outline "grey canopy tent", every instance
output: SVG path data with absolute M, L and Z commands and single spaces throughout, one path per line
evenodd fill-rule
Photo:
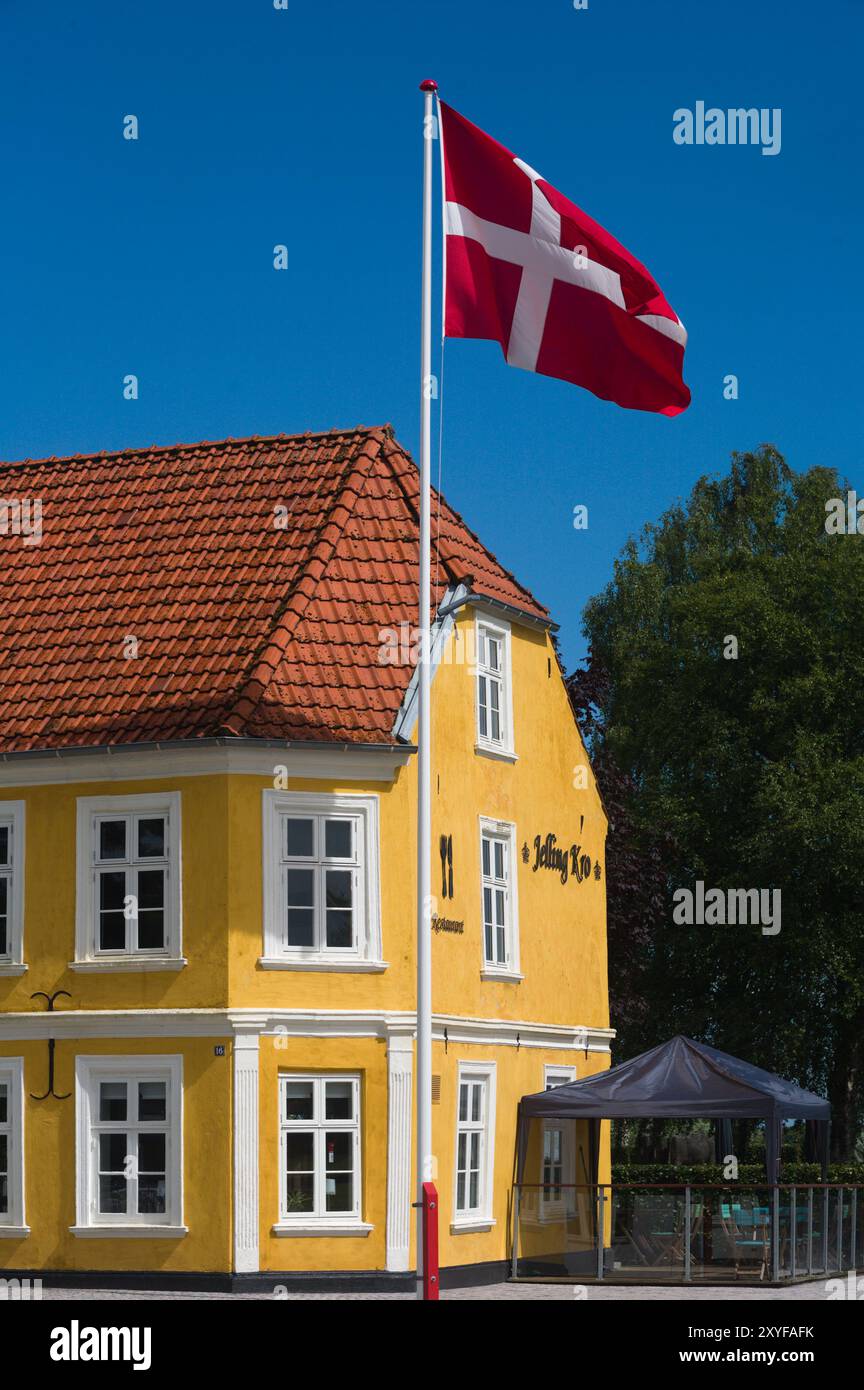
M 522 1098 L 519 1108 L 518 1181 L 523 1181 L 531 1121 L 556 1119 L 587 1120 L 591 1125 L 592 1183 L 597 1181 L 600 1119 L 627 1118 L 709 1118 L 721 1124 L 738 1118 L 765 1122 L 766 1168 L 769 1183 L 779 1182 L 781 1133 L 784 1121 L 803 1120 L 812 1124 L 824 1182 L 827 1170 L 831 1107 L 828 1101 L 750 1063 L 680 1035 L 607 1071 Z

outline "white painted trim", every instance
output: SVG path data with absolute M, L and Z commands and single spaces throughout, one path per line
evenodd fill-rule
M 481 978 L 520 981 L 525 978 L 520 972 L 521 957 L 520 950 L 517 828 L 515 823 L 480 815 L 478 819 L 479 840 L 478 847 L 478 860 L 480 896 L 481 952 Z M 509 838 L 509 908 L 510 912 L 509 939 L 510 963 L 506 966 L 486 961 L 485 952 L 485 934 L 483 890 L 482 844 L 484 833 Z
M 271 1235 L 281 1238 L 302 1238 L 329 1237 L 366 1238 L 374 1229 L 374 1225 L 364 1222 L 348 1222 L 328 1223 L 322 1220 L 320 1224 L 305 1224 L 285 1222 L 275 1223 L 271 1228 Z
M 405 1035 L 392 1035 L 388 1041 L 388 1119 L 386 1267 L 388 1271 L 407 1271 L 410 1267 L 410 1235 L 412 1223 L 412 1113 L 413 1091 L 413 1039 Z
M 452 1235 L 469 1234 L 487 1232 L 493 1229 L 497 1223 L 495 1219 L 484 1219 L 476 1220 L 472 1218 L 462 1220 L 455 1218 L 450 1224 L 450 1231 Z
M 235 1036 L 233 1047 L 233 1234 L 234 1271 L 238 1273 L 256 1272 L 260 1269 L 259 1248 L 259 1059 L 260 1049 L 258 1032 L 248 1032 Z
M 513 707 L 512 648 L 512 628 L 509 622 L 478 606 L 474 610 L 475 669 L 474 674 L 475 751 L 516 761 L 516 748 Z M 489 629 L 495 636 L 502 639 L 503 653 L 503 664 L 501 675 L 504 699 L 503 708 L 499 710 L 499 718 L 504 722 L 503 739 L 497 742 L 481 734 L 479 722 L 479 691 L 477 683 L 480 665 L 480 627 Z
M 0 977 L 11 977 L 20 976 L 26 973 L 29 967 L 26 963 L 12 965 L 8 964 L 0 965 Z
M 0 973 L 21 973 L 26 967 L 24 963 L 24 895 L 26 852 L 26 803 L 22 800 L 0 801 L 0 819 L 11 821 L 11 869 L 12 875 L 11 894 L 7 903 L 9 950 L 0 957 Z
M 118 1239 L 137 1238 L 173 1240 L 185 1237 L 188 1233 L 188 1228 L 184 1225 L 171 1226 L 159 1225 L 149 1225 L 97 1227 L 77 1226 L 69 1227 L 71 1235 L 81 1238 L 102 1239 Z
M 78 973 L 111 974 L 169 971 L 179 971 L 188 965 L 187 958 L 159 957 L 139 957 L 131 956 L 121 959 L 113 958 L 94 960 L 76 960 L 68 963 L 68 970 Z
M 347 794 L 276 791 L 271 788 L 262 791 L 262 856 L 264 935 L 262 961 L 276 960 L 332 971 L 355 962 L 367 963 L 374 969 L 380 968 L 383 958 L 380 898 L 380 838 L 378 797 Z M 342 814 L 358 817 L 358 836 L 362 842 L 358 850 L 359 910 L 357 950 L 352 953 L 285 949 L 282 944 L 282 924 L 284 908 L 282 903 L 280 833 L 282 815 L 296 813 L 313 815 Z
M 79 1054 L 75 1060 L 75 1104 L 76 1150 L 75 1160 L 76 1220 L 71 1233 L 106 1236 L 159 1232 L 167 1238 L 187 1233 L 182 1223 L 183 1203 L 183 1060 L 182 1054 L 92 1055 Z M 95 1196 L 92 1183 L 92 1114 L 97 1078 L 114 1075 L 134 1080 L 153 1077 L 168 1081 L 166 1167 L 166 1222 L 122 1223 L 95 1218 Z
M 494 1184 L 497 1088 L 497 1062 L 486 1060 L 473 1062 L 467 1059 L 459 1059 L 457 1066 L 456 1109 L 453 1119 L 454 1127 L 454 1160 L 452 1190 L 452 1226 L 462 1230 L 477 1229 L 489 1229 L 494 1223 Z M 484 1130 L 483 1177 L 482 1207 L 479 1211 L 459 1214 L 457 1206 L 459 1108 L 461 1082 L 482 1076 L 486 1083 L 486 1114 Z
M 20 1239 L 28 1237 L 31 1232 L 30 1226 L 6 1226 L 0 1225 L 0 1239 Z
M 175 1009 L 89 1010 L 60 1009 L 53 1011 L 0 1012 L 0 1041 L 93 1038 L 164 1038 L 207 1037 L 218 1039 L 249 1032 L 306 1037 L 365 1037 L 386 1039 L 393 1034 L 414 1035 L 415 1015 L 407 1011 L 363 1010 L 313 1010 L 258 1007 L 245 1009 Z M 584 1052 L 587 1041 L 588 1052 L 608 1054 L 615 1029 L 506 1019 L 433 1014 L 433 1038 L 443 1042 L 445 1029 L 450 1043 L 502 1046 Z
M 279 1139 L 279 1216 L 276 1226 L 288 1233 L 308 1232 L 327 1233 L 334 1228 L 350 1227 L 355 1230 L 363 1226 L 363 1131 L 365 1120 L 362 1091 L 362 1075 L 358 1072 L 306 1071 L 280 1068 L 277 1079 Z M 313 1211 L 293 1214 L 287 1212 L 287 1174 L 286 1170 L 287 1136 L 298 1131 L 313 1133 Z M 351 1135 L 353 1209 L 328 1214 L 326 1208 L 326 1178 L 325 1143 L 328 1131 Z M 287 1086 L 297 1082 L 308 1082 L 313 1090 L 313 1117 L 306 1119 L 287 1119 L 284 1103 Z M 327 1083 L 348 1083 L 352 1096 L 352 1115 L 350 1119 L 327 1119 L 325 1111 Z
M 514 764 L 518 762 L 518 756 L 514 753 L 489 745 L 485 745 L 478 742 L 474 744 L 474 751 L 476 755 L 505 763 Z
M 90 750 L 34 753 L 22 758 L 0 758 L 0 787 L 23 788 L 32 786 L 165 779 L 232 774 L 264 776 L 272 786 L 276 767 L 286 767 L 289 778 L 391 783 L 413 755 L 413 749 L 397 746 L 387 748 L 346 745 L 335 748 L 330 744 L 255 747 L 243 742 L 239 747 L 207 745 L 199 748 L 185 744 L 146 746 L 122 745 L 112 752 Z
M 388 962 L 377 960 L 335 960 L 331 959 L 299 960 L 288 958 L 259 957 L 257 964 L 261 970 L 308 971 L 323 973 L 382 973 L 390 967 Z
M 567 1074 L 567 1081 L 560 1084 L 565 1084 L 577 1080 L 577 1070 L 575 1066 L 571 1066 L 559 1064 L 544 1063 L 543 1080 L 543 1091 L 547 1089 L 550 1075 L 559 1075 Z
M 76 804 L 76 890 L 75 957 L 72 969 L 107 963 L 123 966 L 128 972 L 136 967 L 147 969 L 145 962 L 159 961 L 164 969 L 179 968 L 173 963 L 182 959 L 182 849 L 181 794 L 174 791 L 115 796 L 105 795 L 78 797 Z M 166 947 L 162 954 L 121 952 L 114 954 L 98 952 L 96 948 L 98 924 L 95 904 L 94 877 L 95 862 L 94 817 L 103 814 L 135 814 L 143 811 L 165 814 L 168 818 L 168 843 L 165 908 Z
M 23 1057 L 0 1057 L 0 1078 L 8 1087 L 9 1142 L 8 1147 L 8 1187 L 9 1191 L 8 1212 L 0 1215 L 0 1236 L 12 1236 L 16 1234 L 30 1234 L 26 1223 L 25 1203 L 26 1185 L 25 1162 L 26 1147 L 24 1129 L 25 1119 L 24 1062 Z

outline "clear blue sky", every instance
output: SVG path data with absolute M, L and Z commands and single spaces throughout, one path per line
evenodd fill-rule
M 438 0 L 434 5 L 378 0 L 291 0 L 283 13 L 268 0 L 87 0 L 4 0 L 0 8 L 0 139 L 2 143 L 0 454 L 4 459 L 390 421 L 408 448 L 417 444 L 421 78 L 434 75 L 446 100 L 529 162 L 623 241 L 650 268 L 691 334 L 684 370 L 694 404 L 675 420 L 621 410 L 570 385 L 506 368 L 495 345 L 458 341 L 447 344 L 443 486 L 448 497 L 505 563 L 553 609 L 570 663 L 583 653 L 579 616 L 585 599 L 604 585 L 623 541 L 688 490 L 699 473 L 725 470 L 730 451 L 774 441 L 796 468 L 835 462 L 864 493 L 861 453 L 862 194 L 860 70 L 864 28 L 861 0 L 725 0 L 591 0 L 583 13 L 568 0 Z M 700 99 L 713 106 L 782 107 L 782 151 L 774 158 L 752 148 L 676 146 L 671 113 Z M 137 144 L 122 139 L 122 118 L 132 112 L 141 122 Z M 140 378 L 140 399 L 124 402 L 121 381 L 128 372 Z M 290 247 L 287 272 L 272 269 L 274 243 Z M 575 503 L 589 505 L 589 530 L 571 528 Z M 740 400 L 723 401 L 726 373 L 740 377 Z

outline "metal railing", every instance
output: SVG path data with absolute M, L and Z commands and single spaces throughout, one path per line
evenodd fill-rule
M 785 1282 L 854 1270 L 864 1266 L 864 1218 L 864 1186 L 823 1183 L 766 1185 L 740 1182 L 727 1184 L 577 1184 L 573 1183 L 519 1184 L 513 1188 L 511 1268 L 512 1278 L 544 1278 L 652 1283 Z

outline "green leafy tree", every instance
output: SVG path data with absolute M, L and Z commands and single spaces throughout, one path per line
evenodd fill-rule
M 628 1018 L 628 1053 L 678 1031 L 698 1037 L 829 1094 L 833 1107 L 834 1152 L 839 1159 L 851 1156 L 862 1115 L 864 1045 L 864 536 L 826 534 L 826 501 L 846 495 L 847 485 L 827 466 L 795 474 L 772 445 L 734 456 L 727 477 L 699 479 L 686 505 L 675 506 L 624 548 L 607 589 L 587 604 L 584 621 L 595 669 L 605 674 L 594 751 L 616 767 L 629 787 L 627 813 L 642 841 L 663 842 L 667 903 L 646 944 L 638 986 L 649 1007 Z M 708 887 L 781 889 L 782 917 L 779 935 L 763 935 L 759 926 L 675 926 L 671 894 L 699 880 Z

